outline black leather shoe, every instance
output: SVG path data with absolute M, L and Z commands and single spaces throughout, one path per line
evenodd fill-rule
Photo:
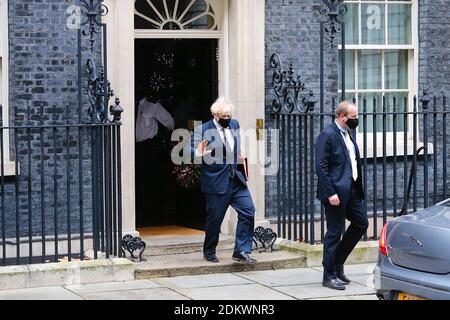
M 213 254 L 209 255 L 204 254 L 204 258 L 206 261 L 213 262 L 219 262 L 219 260 L 217 256 L 215 255 L 217 254 Z
M 234 252 L 232 256 L 232 259 L 236 261 L 243 262 L 247 264 L 254 264 L 258 261 L 248 256 L 250 255 L 245 252 Z
M 345 290 L 345 285 L 336 278 L 332 278 L 334 279 L 327 280 L 323 280 L 322 285 L 322 286 L 327 287 L 331 289 L 338 290 Z
M 336 265 L 337 277 L 340 281 L 346 285 L 350 284 L 350 279 L 348 279 L 344 273 L 344 266 L 342 265 Z

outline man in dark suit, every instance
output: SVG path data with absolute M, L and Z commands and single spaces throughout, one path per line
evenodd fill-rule
M 216 254 L 216 248 L 219 238 L 220 228 L 226 212 L 230 205 L 235 209 L 238 215 L 234 252 L 232 256 L 234 260 L 254 265 L 257 261 L 249 256 L 252 249 L 255 210 L 250 193 L 248 189 L 246 179 L 243 174 L 238 168 L 238 160 L 243 160 L 240 151 L 240 144 L 239 125 L 238 121 L 231 118 L 234 107 L 226 98 L 220 96 L 211 107 L 213 119 L 196 128 L 191 145 L 191 152 L 195 154 L 196 159 L 201 159 L 201 190 L 205 195 L 207 215 L 205 229 L 205 238 L 203 250 L 205 260 L 212 262 L 218 262 L 219 260 Z
M 349 131 L 355 129 L 358 124 L 358 109 L 356 105 L 347 101 L 342 101 L 336 109 L 336 121 L 324 129 L 317 139 L 316 148 L 316 171 L 318 178 L 318 189 L 317 196 L 324 204 L 327 223 L 327 231 L 323 243 L 323 262 L 324 272 L 322 285 L 332 289 L 343 290 L 350 281 L 345 275 L 343 266 L 348 256 L 366 231 L 368 227 L 367 213 L 363 202 L 364 194 L 362 182 L 360 153 L 354 137 Z M 352 222 L 341 238 L 342 233 L 345 229 L 345 218 Z

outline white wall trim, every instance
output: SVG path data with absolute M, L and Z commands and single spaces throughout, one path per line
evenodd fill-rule
M 0 61 L 1 59 L 0 68 L 0 103 L 3 107 L 2 112 L 3 126 L 9 126 L 9 36 L 8 13 L 8 0 L 0 0 Z M 3 165 L 4 175 L 7 176 L 15 175 L 15 162 L 10 161 L 9 134 L 9 130 L 3 130 Z
M 164 30 L 144 29 L 135 29 L 134 34 L 135 39 L 195 39 L 193 38 L 202 39 L 220 39 L 224 33 L 220 31 L 190 31 L 186 30 L 168 31 Z

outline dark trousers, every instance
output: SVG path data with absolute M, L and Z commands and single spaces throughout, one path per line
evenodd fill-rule
M 220 228 L 226 211 L 230 205 L 236 210 L 238 217 L 234 252 L 245 252 L 250 253 L 252 248 L 255 210 L 250 193 L 247 187 L 236 177 L 230 178 L 230 182 L 227 190 L 225 194 L 205 194 L 207 216 L 205 228 L 205 238 L 203 251 L 205 255 L 215 254 L 219 238 Z
M 351 252 L 361 238 L 365 233 L 368 227 L 368 222 L 367 213 L 364 206 L 363 201 L 357 191 L 356 184 L 352 183 L 349 200 L 344 204 L 342 203 L 338 206 L 332 206 L 327 202 L 323 202 L 327 221 L 327 231 L 324 238 L 323 247 L 323 253 L 324 279 L 328 280 L 336 277 L 336 265 L 343 265 Z M 341 238 L 342 233 L 345 229 L 345 221 L 346 217 L 351 223 Z

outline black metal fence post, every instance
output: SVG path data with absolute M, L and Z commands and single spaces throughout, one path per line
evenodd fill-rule
M 372 190 L 373 194 L 373 228 L 374 240 L 378 240 L 377 225 L 378 225 L 377 208 L 377 178 L 378 175 L 377 170 L 377 102 L 376 98 L 373 98 L 372 112 L 373 122 L 372 121 L 373 127 L 373 142 L 372 146 L 373 150 L 372 162 L 373 182 Z
M 443 96 L 442 119 L 442 123 L 443 141 L 443 152 L 442 156 L 443 168 L 443 199 L 447 199 L 447 190 L 448 186 L 447 179 L 447 160 L 448 162 L 447 153 L 447 134 L 444 133 L 448 132 L 447 130 L 447 113 L 446 96 Z
M 363 121 L 363 176 L 364 174 L 363 186 L 365 191 L 364 194 L 364 206 L 367 213 L 367 197 L 368 199 L 367 190 L 367 184 L 368 186 L 367 179 L 368 181 L 367 174 L 368 170 L 367 165 L 367 101 L 365 97 L 363 100 L 363 111 L 362 115 Z M 367 240 L 367 231 L 364 236 L 364 240 Z
M 393 125 L 393 217 L 397 216 L 397 102 L 396 97 L 393 97 L 392 117 Z
M 417 164 L 417 158 L 418 154 L 417 149 L 417 134 L 418 136 L 417 127 L 417 100 L 416 96 L 414 96 L 413 101 L 413 163 L 412 165 L 414 169 L 412 172 L 413 172 L 413 205 L 413 211 L 417 211 L 417 176 L 416 172 Z
M 423 133 L 424 153 L 423 151 L 424 157 L 424 208 L 428 207 L 429 198 L 428 189 L 428 107 L 430 100 L 428 96 L 428 92 L 424 91 L 421 99 L 423 111 Z

